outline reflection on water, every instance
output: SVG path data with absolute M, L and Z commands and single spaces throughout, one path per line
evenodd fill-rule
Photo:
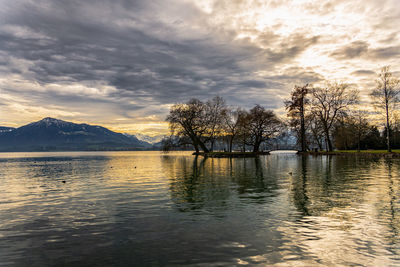
M 277 154 L 253 158 L 217 159 L 196 157 L 184 152 L 165 154 L 154 152 L 72 152 L 66 153 L 0 153 L 0 266 L 82 265 L 105 266 L 140 265 L 218 265 L 227 266 L 244 264 L 309 265 L 369 265 L 383 266 L 400 264 L 399 172 L 400 161 L 393 159 L 371 159 L 352 157 L 312 157 L 289 154 Z

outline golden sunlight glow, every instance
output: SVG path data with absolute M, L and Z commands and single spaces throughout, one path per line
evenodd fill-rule
M 142 21 L 137 23 L 131 18 L 122 16 L 118 19 L 126 22 L 116 24 L 120 29 L 139 30 L 157 40 L 169 42 L 172 48 L 192 42 L 197 45 L 204 45 L 204 50 L 223 47 L 227 54 L 221 55 L 221 62 L 232 62 L 241 70 L 236 73 L 225 73 L 221 64 L 221 73 L 214 77 L 211 72 L 218 72 L 199 62 L 191 53 L 186 61 L 193 56 L 192 69 L 187 74 L 163 77 L 150 66 L 127 69 L 123 71 L 127 80 L 119 84 L 113 68 L 118 68 L 118 62 L 111 60 L 115 64 L 89 72 L 100 76 L 79 78 L 69 74 L 68 63 L 72 59 L 66 54 L 55 54 L 50 56 L 52 62 L 60 63 L 63 67 L 52 81 L 41 82 L 34 70 L 53 67 L 44 60 L 32 60 L 0 50 L 0 55 L 7 62 L 7 66 L 0 66 L 0 71 L 5 74 L 0 77 L 0 100 L 5 104 L 0 107 L 0 113 L 5 114 L 2 126 L 18 126 L 49 116 L 72 121 L 77 117 L 79 121 L 103 125 L 117 131 L 155 135 L 167 133 L 168 127 L 164 120 L 172 103 L 166 104 L 156 98 L 159 84 L 176 83 L 188 90 L 188 99 L 193 86 L 210 94 L 229 94 L 231 90 L 246 89 L 261 104 L 268 103 L 269 99 L 281 100 L 286 98 L 295 84 L 308 82 L 309 77 L 318 77 L 320 85 L 329 80 L 347 82 L 358 86 L 361 91 L 362 103 L 370 103 L 368 94 L 375 85 L 376 74 L 383 65 L 391 65 L 393 73 L 399 72 L 400 39 L 397 26 L 400 10 L 397 0 L 387 0 L 384 5 L 378 1 L 326 1 L 298 0 L 294 1 L 258 0 L 230 1 L 208 0 L 177 0 L 178 7 L 163 9 L 158 22 L 165 27 L 158 30 Z M 27 26 L 8 23 L 0 27 L 0 32 L 22 39 L 40 39 L 41 44 L 50 44 L 58 39 L 47 32 L 34 30 Z M 195 13 L 188 13 L 179 20 L 173 19 L 180 5 L 196 9 Z M 146 45 L 147 49 L 156 49 L 156 54 L 164 54 L 177 59 L 181 57 L 179 51 L 169 51 Z M 252 87 L 242 89 L 240 83 L 245 80 L 265 82 L 266 88 Z M 111 43 L 101 49 L 114 53 L 118 51 Z M 73 62 L 85 59 L 82 54 L 72 54 Z M 68 105 L 65 101 L 81 100 L 81 105 Z M 219 84 L 223 75 L 232 88 L 226 88 L 226 84 Z M 283 102 L 274 107 L 279 114 L 282 110 Z M 140 77 L 137 85 L 135 78 L 131 82 L 130 77 Z M 209 88 L 217 88 L 221 91 L 210 92 Z M 170 61 L 160 64 L 169 68 Z M 183 92 L 175 93 L 180 95 L 177 101 L 181 101 Z M 165 6 L 149 5 L 151 9 Z M 92 62 L 86 62 L 84 68 L 91 66 Z M 59 101 L 46 101 L 46 97 Z M 93 43 L 90 48 L 97 49 Z M 234 95 L 236 99 L 244 96 Z M 166 86 L 165 91 L 172 90 Z M 93 62 L 100 59 L 92 58 Z M 103 10 L 104 15 L 109 13 Z

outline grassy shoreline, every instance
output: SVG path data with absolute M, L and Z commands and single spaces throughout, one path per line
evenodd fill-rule
M 392 150 L 392 152 L 388 152 L 385 150 L 359 150 L 361 151 L 353 150 L 338 150 L 330 152 L 326 151 L 312 152 L 313 151 L 305 152 L 298 152 L 298 154 L 303 155 L 313 155 L 317 156 L 318 155 L 328 155 L 349 156 L 369 156 L 394 158 L 400 158 L 400 150 L 398 149 L 394 149 L 396 150 Z

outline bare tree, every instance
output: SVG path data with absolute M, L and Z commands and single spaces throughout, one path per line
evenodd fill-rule
M 305 107 L 309 101 L 306 97 L 309 92 L 310 86 L 311 85 L 307 84 L 303 86 L 295 86 L 293 91 L 291 93 L 291 99 L 286 101 L 285 102 L 285 106 L 288 113 L 288 117 L 292 118 L 289 123 L 292 127 L 296 129 L 296 132 L 299 132 L 299 136 L 301 147 L 301 152 L 305 152 L 307 149 L 306 135 L 305 118 Z M 300 129 L 297 127 L 300 126 Z
M 212 99 L 207 101 L 205 105 L 206 110 L 205 111 L 205 121 L 204 121 L 207 126 L 207 141 L 210 142 L 210 151 L 213 151 L 216 138 L 222 134 L 223 130 L 223 123 L 227 108 L 225 101 L 221 96 L 217 96 Z
M 309 136 L 307 140 L 307 145 L 317 145 L 319 150 L 323 149 L 323 141 L 324 132 L 321 123 L 317 117 L 313 112 L 310 112 L 310 113 L 306 115 L 307 129 L 309 129 Z
M 348 150 L 349 149 L 354 149 L 356 148 L 359 153 L 361 149 L 361 143 L 364 138 L 367 134 L 370 127 L 366 117 L 366 113 L 358 109 L 354 109 L 349 112 L 342 114 L 338 117 L 337 121 L 334 126 L 333 132 L 334 140 L 336 148 Z
M 356 128 L 357 144 L 357 151 L 360 152 L 361 148 L 361 141 L 363 137 L 367 134 L 368 127 L 366 126 L 369 126 L 367 118 L 368 113 L 365 111 L 358 109 L 357 110 L 353 112 L 355 113 L 354 115 Z
M 381 73 L 379 74 L 379 78 L 377 81 L 377 87 L 372 91 L 371 96 L 373 98 L 375 106 L 379 109 L 383 109 L 385 111 L 386 119 L 386 133 L 387 151 L 391 153 L 390 136 L 390 131 L 391 127 L 390 118 L 391 113 L 399 99 L 398 96 L 400 91 L 399 86 L 399 79 L 395 78 L 390 71 L 390 66 L 386 66 L 381 69 Z
M 208 126 L 205 120 L 206 116 L 206 105 L 198 99 L 192 99 L 184 104 L 176 104 L 170 108 L 170 113 L 166 119 L 169 123 L 171 132 L 171 134 L 181 137 L 187 137 L 189 138 L 197 153 L 199 152 L 200 148 L 205 152 L 209 152 L 209 150 L 206 146 L 204 142 L 208 130 Z
M 247 122 L 249 133 L 247 141 L 246 140 L 247 144 L 253 146 L 253 152 L 259 152 L 260 145 L 271 138 L 279 132 L 281 128 L 281 121 L 277 117 L 273 111 L 269 110 L 265 110 L 265 108 L 260 106 L 261 105 L 257 105 L 250 110 L 246 120 Z
M 312 111 L 321 123 L 325 136 L 328 151 L 333 151 L 331 132 L 332 127 L 336 121 L 339 114 L 345 112 L 350 105 L 357 103 L 358 99 L 358 90 L 349 90 L 347 84 L 343 83 L 328 83 L 325 87 L 321 88 L 315 88 L 311 90 L 312 94 Z
M 241 110 L 240 115 L 239 117 L 238 115 L 237 122 L 236 135 L 235 144 L 236 142 L 240 148 L 241 146 L 241 151 L 244 152 L 246 151 L 247 139 L 249 138 L 250 134 L 250 126 L 248 122 L 250 117 L 249 112 L 245 110 Z
M 236 108 L 238 109 L 226 109 L 226 113 L 224 115 L 224 125 L 225 133 L 228 138 L 228 145 L 229 143 L 228 151 L 232 153 L 233 145 L 234 141 L 239 133 L 240 123 L 242 119 L 245 115 L 245 111 L 240 108 Z

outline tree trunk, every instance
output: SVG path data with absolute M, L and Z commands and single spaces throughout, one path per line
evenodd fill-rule
M 206 147 L 204 143 L 200 141 L 199 146 L 200 144 L 200 146 L 204 152 L 205 153 L 209 153 L 210 152 L 208 148 Z
M 300 135 L 301 141 L 301 152 L 305 152 L 306 151 L 305 128 L 304 110 L 304 97 L 302 97 L 301 102 L 300 110 L 301 124 L 301 131 Z
M 326 122 L 323 122 L 323 128 L 325 133 L 325 137 L 327 146 L 327 150 L 330 152 L 334 150 L 333 149 L 332 143 L 330 137 L 329 130 L 327 125 Z
M 328 147 L 328 151 L 330 152 L 333 151 L 333 148 L 331 140 L 329 135 L 329 131 L 326 135 L 326 139 Z
M 197 155 L 199 152 L 199 148 L 197 143 L 194 143 L 193 145 L 195 149 Z
M 387 99 L 385 104 L 386 114 L 386 127 L 387 143 L 387 151 L 390 152 L 391 152 L 390 139 L 390 128 L 389 115 L 389 111 L 388 102 Z
M 261 142 L 257 141 L 254 143 L 253 152 L 259 152 L 259 149 Z
M 322 151 L 323 150 L 322 143 L 319 137 L 316 138 L 317 144 L 318 146 L 320 151 Z
M 209 153 L 209 150 L 205 145 L 197 136 L 193 136 L 193 142 L 197 153 L 199 149 L 198 147 L 200 147 L 203 151 L 205 153 Z
M 230 140 L 229 145 L 229 152 L 232 152 L 233 141 L 234 137 L 232 135 L 230 139 L 229 142 Z
M 361 117 L 359 123 L 358 127 L 357 142 L 357 152 L 360 152 L 360 148 L 361 134 Z

